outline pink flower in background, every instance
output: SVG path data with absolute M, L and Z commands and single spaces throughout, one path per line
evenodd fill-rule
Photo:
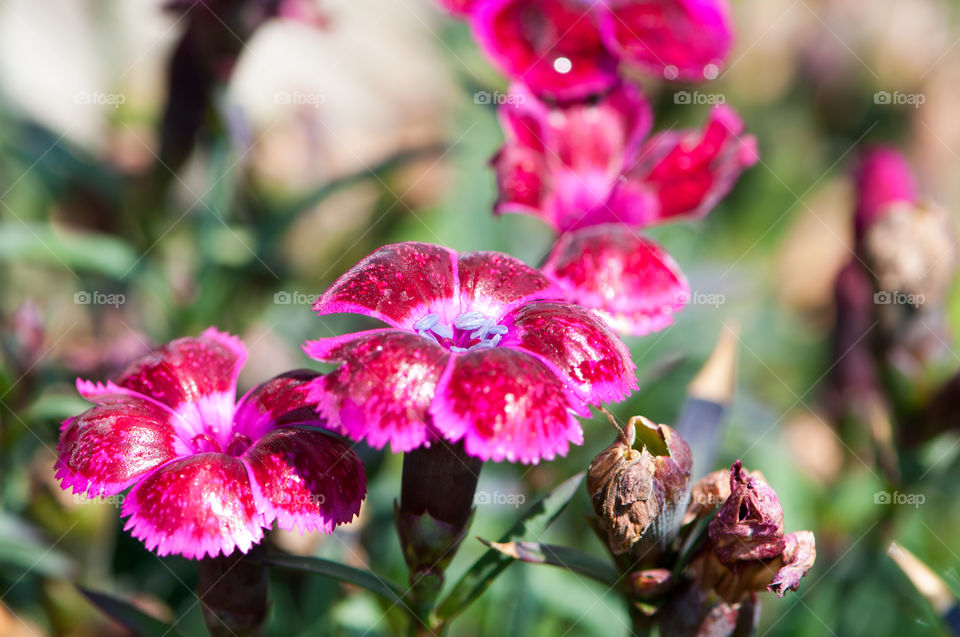
M 618 64 L 622 64 L 672 80 L 701 81 L 716 78 L 733 43 L 728 4 L 723 0 L 479 0 L 472 1 L 442 0 L 442 4 L 456 14 L 468 17 L 480 46 L 490 59 L 510 78 L 526 83 L 536 94 L 560 100 L 580 99 L 609 89 L 618 82 Z
M 905 157 L 896 149 L 885 147 L 876 147 L 864 153 L 856 176 L 858 197 L 855 221 L 858 234 L 862 234 L 870 224 L 877 220 L 895 204 L 916 204 L 918 200 L 917 186 L 911 169 Z
M 341 440 L 303 426 L 323 426 L 308 396 L 308 386 L 319 374 L 304 370 L 286 373 L 257 386 L 236 402 L 236 382 L 247 353 L 239 339 L 210 328 L 198 337 L 177 339 L 134 363 L 115 383 L 99 384 L 78 380 L 78 391 L 97 405 L 62 424 L 55 474 L 64 488 L 93 497 L 111 496 L 133 487 L 123 502 L 122 515 L 129 518 L 125 528 L 161 555 L 176 553 L 192 559 L 249 550 L 275 521 L 282 528 L 326 532 L 356 516 L 365 494 L 365 472 L 359 459 Z
M 566 300 L 596 310 L 618 331 L 638 336 L 665 328 L 689 298 L 689 287 L 674 261 L 655 243 L 639 234 L 641 229 L 664 221 L 705 216 L 729 191 L 740 174 L 758 160 L 755 138 L 743 135 L 743 121 L 727 106 L 715 106 L 703 131 L 666 131 L 645 139 L 651 125 L 650 107 L 637 88 L 621 83 L 599 101 L 550 106 L 519 85 L 511 89 L 512 100 L 499 109 L 508 140 L 494 159 L 500 193 L 495 212 L 530 214 L 550 224 L 561 237 L 544 266 L 544 273 L 558 284 Z
M 567 453 L 569 443 L 582 444 L 583 431 L 573 414 L 588 415 L 587 405 L 623 399 L 636 385 L 633 363 L 625 346 L 595 314 L 571 304 L 556 301 L 560 293 L 540 272 L 507 255 L 490 252 L 459 253 L 443 247 L 419 243 L 404 243 L 381 247 L 341 277 L 324 294 L 313 308 L 321 315 L 346 312 L 363 314 L 386 322 L 390 327 L 308 342 L 304 350 L 317 360 L 341 364 L 337 370 L 314 381 L 314 397 L 329 426 L 378 448 L 390 442 L 393 452 L 403 452 L 427 445 L 441 437 L 453 442 L 462 441 L 468 454 L 486 460 L 533 463 Z
M 553 107 L 536 98 L 522 85 L 513 86 L 508 103 L 499 107 L 507 142 L 492 162 L 497 172 L 500 197 L 495 208 L 498 213 L 520 213 L 538 216 L 560 233 L 578 228 L 612 222 L 642 227 L 679 217 L 703 217 L 727 194 L 743 170 L 754 164 L 758 157 L 755 138 L 743 135 L 744 124 L 732 109 L 722 105 L 713 108 L 703 131 L 686 130 L 661 132 L 643 142 L 651 126 L 650 107 L 638 89 L 623 83 L 598 101 Z

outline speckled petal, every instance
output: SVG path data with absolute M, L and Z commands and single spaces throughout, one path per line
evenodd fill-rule
M 640 190 L 654 195 L 659 205 L 648 209 L 650 217 L 635 221 L 647 225 L 679 217 L 701 218 L 710 212 L 731 189 L 742 172 L 757 162 L 759 158 L 755 138 L 743 134 L 744 126 L 742 121 L 732 109 L 725 106 L 715 106 L 703 131 L 664 132 L 654 136 L 646 144 L 641 154 L 642 159 L 627 177 L 623 193 L 615 193 L 610 204 L 615 209 L 627 208 Z M 622 196 L 628 201 L 620 202 Z
M 341 363 L 339 368 L 313 381 L 311 388 L 311 399 L 316 401 L 330 428 L 380 449 L 389 442 L 394 452 L 409 451 L 430 441 L 433 434 L 430 428 L 428 410 L 439 377 L 450 354 L 437 343 L 415 334 L 386 329 L 358 333 L 344 337 L 308 342 L 303 349 L 313 358 L 330 363 Z
M 135 537 L 142 540 L 149 550 L 155 550 L 159 555 L 178 554 L 191 559 L 232 553 L 236 548 L 245 553 L 264 536 L 246 470 L 240 459 L 220 453 L 205 453 L 181 459 L 167 464 L 145 478 L 132 490 L 123 503 L 122 516 L 131 516 L 124 527 Z
M 582 444 L 584 434 L 572 411 L 586 414 L 585 408 L 567 388 L 555 372 L 534 356 L 517 350 L 498 347 L 453 356 L 438 385 L 436 397 L 430 409 L 436 429 L 452 442 L 463 440 L 467 454 L 486 460 L 534 463 L 567 454 L 570 443 Z
M 316 404 L 310 397 L 310 382 L 321 376 L 318 372 L 303 369 L 287 372 L 277 376 L 253 388 L 239 401 L 234 418 L 234 432 L 244 434 L 251 440 L 255 440 L 264 434 L 278 427 L 295 424 L 324 425 L 324 421 L 316 412 Z
M 545 274 L 556 281 L 566 294 L 566 300 L 594 310 L 619 332 L 639 336 L 663 329 L 673 323 L 673 314 L 681 309 L 689 298 L 689 286 L 674 260 L 654 242 L 626 226 L 602 225 L 571 232 L 562 236 L 549 256 L 543 268 Z
M 559 299 L 561 292 L 538 270 L 509 255 L 495 252 L 471 252 L 460 255 L 458 266 L 460 286 L 460 305 L 462 311 L 480 311 L 489 316 L 500 318 L 513 308 L 532 300 Z
M 524 82 L 536 93 L 560 100 L 579 99 L 608 89 L 617 83 L 617 62 L 604 46 L 595 21 L 593 3 L 570 0 L 487 0 L 476 5 L 470 17 L 476 39 L 491 61 L 512 79 Z
M 58 448 L 58 458 L 55 466 L 56 474 L 64 489 L 72 489 L 74 493 L 86 493 L 91 497 L 118 494 L 156 467 L 188 452 L 185 444 L 177 437 L 174 423 L 176 416 L 169 408 L 146 397 L 112 384 L 102 385 L 77 381 L 81 394 L 98 404 L 80 415 L 66 420 L 62 426 Z
M 264 514 L 264 524 L 268 526 L 275 520 L 280 528 L 290 530 L 296 526 L 301 533 L 318 531 L 329 534 L 338 525 L 350 522 L 358 513 L 366 492 L 366 478 L 363 465 L 359 458 L 346 444 L 330 435 L 301 428 L 286 428 L 271 432 L 246 451 L 243 458 L 250 470 L 252 490 L 258 511 Z
M 607 11 L 599 11 L 600 30 L 607 47 L 627 64 L 662 78 L 694 82 L 715 79 L 731 49 L 733 37 L 729 6 L 726 0 L 604 0 L 600 5 L 606 5 Z
M 577 305 L 544 302 L 525 305 L 512 312 L 503 323 L 511 330 L 501 343 L 501 347 L 514 347 L 532 354 L 552 368 L 583 401 L 593 404 L 623 400 L 637 385 L 634 372 L 636 368 L 625 345 L 596 314 Z
M 198 336 L 174 340 L 132 364 L 116 383 L 121 386 L 140 393 L 168 406 L 181 416 L 180 425 L 188 427 L 205 426 L 205 431 L 226 435 L 231 423 L 235 404 L 237 378 L 246 358 L 246 351 L 239 338 L 218 331 L 211 327 Z M 199 429 L 192 434 L 201 433 Z M 186 440 L 190 435 L 184 434 Z
M 410 329 L 417 320 L 456 295 L 456 253 L 446 248 L 424 243 L 408 242 L 384 246 L 369 255 L 334 282 L 312 308 L 321 315 L 337 313 L 358 313 L 380 319 L 393 326 Z

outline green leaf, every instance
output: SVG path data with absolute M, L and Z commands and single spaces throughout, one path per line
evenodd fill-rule
M 32 573 L 46 577 L 69 577 L 78 567 L 73 560 L 50 544 L 49 540 L 37 529 L 10 514 L 0 512 L 0 563 L 5 565 L 4 572 L 11 573 L 20 568 L 25 573 Z
M 130 245 L 116 237 L 93 233 L 82 233 L 55 229 L 50 226 L 30 223 L 15 220 L 0 222 L 0 260 L 12 261 L 27 260 L 72 270 L 94 271 L 115 278 L 121 278 L 136 264 L 136 253 Z
M 614 587 L 619 579 L 619 573 L 612 564 L 587 553 L 569 547 L 531 542 L 510 542 L 504 543 L 492 542 L 480 539 L 485 545 L 514 559 L 534 564 L 543 564 L 557 566 L 591 578 L 609 587 Z
M 490 549 L 467 571 L 439 607 L 438 614 L 444 620 L 451 618 L 466 608 L 481 595 L 502 572 L 515 560 L 495 549 Z M 536 541 L 567 505 L 579 487 L 585 475 L 581 472 L 559 485 L 540 500 L 535 503 L 501 539 L 501 543 L 517 541 Z
M 326 576 L 337 580 L 364 588 L 383 597 L 392 603 L 397 604 L 402 603 L 403 593 L 396 585 L 369 571 L 355 568 L 336 562 L 320 558 L 280 554 L 262 556 L 261 561 L 269 565 L 292 569 Z
M 82 587 L 78 587 L 81 593 L 95 606 L 102 612 L 136 634 L 142 637 L 175 637 L 180 635 L 172 626 L 149 615 L 137 608 L 129 602 L 109 594 L 90 590 Z

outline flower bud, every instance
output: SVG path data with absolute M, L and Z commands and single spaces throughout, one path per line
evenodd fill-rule
M 615 556 L 631 551 L 652 561 L 676 535 L 689 499 L 692 458 L 689 446 L 671 427 L 658 425 L 642 417 L 633 417 L 628 423 L 625 431 L 614 443 L 595 458 L 588 469 L 587 486 L 595 512 L 599 516 L 598 525 L 605 533 L 608 545 Z
M 708 535 L 715 554 L 722 563 L 729 565 L 739 561 L 768 559 L 780 555 L 785 547 L 783 520 L 783 510 L 774 490 L 756 475 L 750 475 L 743 469 L 741 460 L 737 460 L 730 469 L 730 494 L 708 527 Z

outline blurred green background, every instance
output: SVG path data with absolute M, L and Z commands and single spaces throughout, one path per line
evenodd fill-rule
M 284 370 L 314 365 L 298 348 L 304 340 L 357 328 L 353 317 L 316 318 L 310 301 L 354 262 L 383 243 L 417 239 L 463 249 L 500 249 L 535 264 L 552 244 L 551 231 L 532 218 L 491 216 L 495 187 L 487 162 L 503 140 L 493 107 L 475 101 L 476 91 L 506 91 L 505 82 L 480 56 L 465 26 L 445 17 L 426 0 L 322 0 L 322 25 L 270 20 L 243 43 L 230 79 L 216 90 L 202 142 L 171 174 L 159 162 L 158 130 L 167 88 L 165 68 L 185 23 L 153 1 L 4 0 L 0 5 L 0 311 L 4 325 L 0 388 L 0 635 L 123 635 L 77 594 L 74 582 L 124 594 L 160 618 L 183 617 L 176 627 L 186 635 L 204 634 L 191 561 L 156 557 L 122 531 L 116 506 L 84 502 L 59 490 L 52 473 L 59 422 L 87 408 L 72 386 L 76 377 L 105 380 L 152 346 L 214 325 L 242 336 L 252 352 L 241 379 L 241 390 Z M 919 555 L 960 592 L 957 435 L 945 433 L 916 451 L 912 493 L 924 494 L 922 506 L 877 506 L 873 494 L 887 488 L 863 434 L 835 429 L 822 406 L 829 368 L 833 278 L 851 257 L 853 193 L 848 173 L 858 145 L 877 140 L 897 144 L 911 157 L 926 196 L 953 212 L 960 201 L 960 3 L 939 0 L 736 0 L 738 45 L 721 79 L 696 88 L 644 83 L 655 103 L 658 129 L 700 125 L 709 106 L 674 103 L 679 88 L 735 106 L 759 140 L 763 159 L 706 220 L 652 231 L 682 265 L 694 291 L 719 298 L 717 305 L 693 304 L 663 333 L 628 341 L 639 368 L 641 390 L 612 411 L 673 424 L 686 388 L 727 322 L 741 326 L 738 390 L 721 457 L 717 469 L 738 457 L 764 473 L 784 503 L 786 529 L 816 532 L 819 558 L 797 594 L 765 599 L 760 635 L 944 635 L 931 610 L 884 553 L 894 539 Z M 624 635 L 630 622 L 621 601 L 598 585 L 557 569 L 515 564 L 454 626 L 453 635 Z M 399 630 L 404 617 L 371 595 L 321 578 L 276 571 L 269 635 L 390 635 Z M 392 505 L 399 492 L 400 457 L 364 449 L 372 484 L 360 520 L 327 538 L 274 532 L 270 540 L 289 551 L 338 559 L 405 582 L 406 574 L 393 530 Z M 582 469 L 614 436 L 602 416 L 585 423 L 586 444 L 561 460 L 535 467 L 486 465 L 472 535 L 498 537 L 533 498 Z M 583 521 L 590 503 L 582 491 L 544 539 L 604 554 Z M 468 538 L 449 573 L 454 582 L 484 547 Z M 923 97 L 921 105 L 878 103 L 877 91 Z

